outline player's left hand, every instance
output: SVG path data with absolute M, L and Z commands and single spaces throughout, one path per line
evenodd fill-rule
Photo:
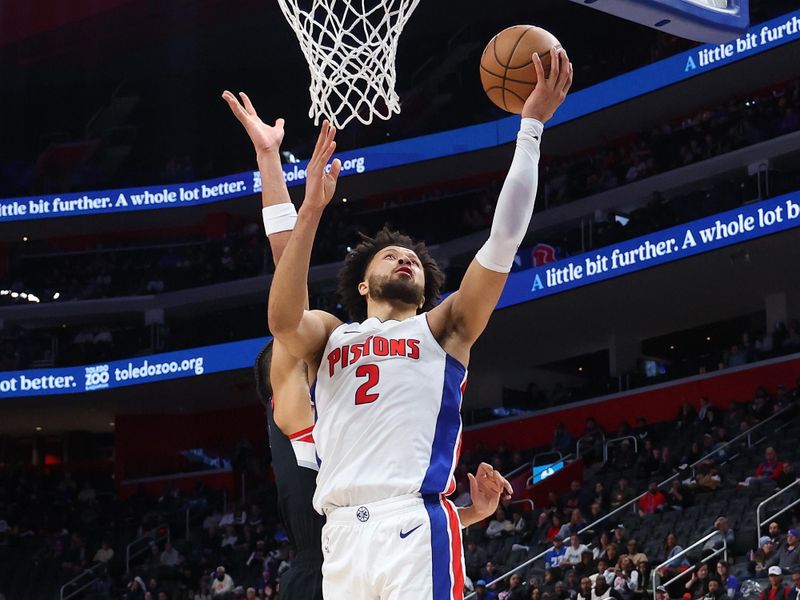
M 551 48 L 550 55 L 550 63 L 551 67 L 549 77 L 545 77 L 543 64 L 538 54 L 533 54 L 532 59 L 537 76 L 537 83 L 524 105 L 522 113 L 523 118 L 528 117 L 537 119 L 542 123 L 547 122 L 566 98 L 573 81 L 573 65 L 569 60 L 565 50 L 561 49 L 557 50 Z
M 326 119 L 322 125 L 312 157 L 307 165 L 306 192 L 303 207 L 307 206 L 317 209 L 324 209 L 333 197 L 341 168 L 341 163 L 340 159 L 334 159 L 330 165 L 328 164 L 336 148 L 335 136 L 337 131 Z
M 505 478 L 488 463 L 480 463 L 475 475 L 468 474 L 470 486 L 470 494 L 474 509 L 484 518 L 489 516 L 495 512 L 501 498 L 510 499 L 513 493 L 513 488 Z
M 229 91 L 225 90 L 221 97 L 226 101 L 234 115 L 245 128 L 255 148 L 257 156 L 269 152 L 278 152 L 284 137 L 284 119 L 280 118 L 271 126 L 263 122 L 258 115 L 250 99 L 244 92 L 240 92 L 242 103 Z

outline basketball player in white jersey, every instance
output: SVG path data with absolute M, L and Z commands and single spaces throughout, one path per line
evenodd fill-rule
M 335 130 L 325 122 L 308 169 L 305 199 L 272 285 L 268 311 L 270 330 L 292 355 L 317 368 L 314 396 L 317 415 L 315 438 L 320 465 L 313 507 L 328 517 L 323 533 L 323 589 L 325 600 L 441 600 L 462 598 L 464 578 L 460 528 L 487 517 L 475 505 L 458 513 L 444 495 L 452 491 L 461 433 L 460 405 L 471 348 L 486 325 L 496 305 L 532 215 L 538 178 L 539 143 L 544 124 L 562 103 L 572 82 L 572 68 L 563 50 L 551 53 L 551 73 L 546 79 L 539 56 L 533 56 L 539 83 L 525 103 L 515 155 L 498 201 L 490 236 L 471 264 L 458 290 L 433 308 L 443 278 L 422 245 L 388 231 L 359 245 L 346 259 L 340 281 L 353 283 L 342 299 L 351 315 L 367 317 L 361 322 L 345 324 L 326 312 L 305 310 L 297 300 L 304 295 L 313 240 L 325 206 L 331 201 L 342 164 L 336 159 L 329 170 L 325 168 L 335 149 Z
M 272 462 L 277 484 L 279 508 L 291 542 L 298 551 L 290 569 L 281 576 L 281 595 L 288 600 L 314 600 L 322 598 L 321 581 L 321 530 L 325 520 L 311 507 L 318 467 L 313 438 L 313 416 L 310 399 L 308 368 L 304 362 L 291 356 L 279 341 L 271 341 L 258 355 L 255 366 L 256 388 L 267 413 Z M 284 120 L 278 119 L 273 127 L 261 121 L 248 95 L 241 93 L 241 104 L 232 93 L 225 91 L 222 96 L 247 132 L 254 146 L 262 185 L 262 213 L 275 265 L 279 264 L 297 216 L 285 183 L 279 153 L 284 134 Z M 482 512 L 494 513 L 502 492 L 510 489 L 510 485 L 486 463 L 481 463 L 475 477 L 471 476 L 473 502 Z M 308 307 L 307 290 L 303 302 Z

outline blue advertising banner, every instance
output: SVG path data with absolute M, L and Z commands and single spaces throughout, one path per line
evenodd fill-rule
M 498 309 L 505 308 L 721 248 L 794 228 L 800 226 L 800 190 L 791 193 L 590 252 L 511 274 L 498 304 Z M 104 389 L 109 389 L 252 367 L 257 354 L 269 338 L 253 339 L 149 356 L 78 367 L 7 372 L 0 372 L 0 398 L 78 393 Z
M 708 71 L 800 39 L 800 9 L 768 22 L 752 27 L 749 32 L 729 43 L 701 46 L 571 94 L 555 116 L 547 125 L 553 127 L 679 82 Z M 227 200 L 262 192 L 259 172 L 251 171 L 198 182 L 52 195 L 0 199 L 0 223 L 14 221 L 191 206 Z M 519 118 L 512 116 L 492 122 L 370 147 L 337 153 L 343 164 L 342 176 L 355 175 L 494 147 L 514 141 L 518 128 Z M 284 177 L 288 186 L 301 185 L 305 182 L 307 161 L 284 165 Z
M 0 399 L 4 398 L 79 393 L 98 390 L 118 388 L 173 379 L 192 377 L 244 368 L 252 366 L 258 353 L 270 338 L 259 338 L 228 343 L 123 360 L 76 367 L 0 372 Z
M 510 275 L 498 306 L 504 308 L 613 278 L 749 240 L 780 232 L 800 226 L 800 190 L 791 193 L 637 238 Z

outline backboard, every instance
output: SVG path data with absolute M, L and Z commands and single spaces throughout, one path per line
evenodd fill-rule
M 745 32 L 749 26 L 749 0 L 570 0 L 577 3 L 684 38 L 707 43 L 718 43 L 730 41 Z

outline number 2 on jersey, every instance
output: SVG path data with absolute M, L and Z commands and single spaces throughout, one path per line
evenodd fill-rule
M 358 378 L 366 377 L 368 380 L 358 387 L 355 397 L 355 404 L 358 405 L 373 403 L 378 399 L 379 394 L 375 393 L 369 393 L 371 389 L 375 387 L 379 382 L 380 376 L 379 366 L 375 364 L 366 364 L 358 367 L 355 373 Z

